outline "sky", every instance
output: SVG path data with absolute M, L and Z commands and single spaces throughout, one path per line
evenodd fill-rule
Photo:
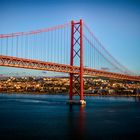
M 0 0 L 0 34 L 10 33 L 14 32 L 27 31 L 45 28 L 61 24 L 66 23 L 72 20 L 76 20 L 83 19 L 84 21 L 106 48 L 119 62 L 125 66 L 130 70 L 140 75 L 140 65 L 139 61 L 140 49 L 140 0 L 113 0 L 115 1 L 109 0 Z M 4 72 L 6 73 L 7 69 L 2 67 L 0 69 L 0 75 Z M 11 71 L 17 71 L 17 69 L 11 69 Z

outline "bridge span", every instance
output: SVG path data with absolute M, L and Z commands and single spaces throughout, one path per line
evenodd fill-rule
M 83 92 L 84 84 L 83 77 L 84 75 L 97 76 L 115 79 L 123 80 L 136 81 L 140 81 L 140 77 L 136 76 L 130 71 L 116 60 L 105 48 L 101 43 L 95 36 L 84 22 L 81 20 L 77 22 L 73 21 L 72 22 L 50 28 L 33 31 L 27 32 L 23 32 L 0 35 L 0 66 L 15 67 L 20 68 L 42 70 L 67 73 L 71 74 L 70 75 L 70 84 L 69 103 L 74 103 L 73 98 L 74 93 L 78 93 L 80 95 L 80 99 L 77 103 L 85 104 Z M 77 81 L 79 84 L 78 88 L 76 85 Z

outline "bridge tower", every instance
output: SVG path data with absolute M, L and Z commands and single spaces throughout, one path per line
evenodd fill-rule
M 84 93 L 84 89 L 83 72 L 83 21 L 81 20 L 78 22 L 71 21 L 71 43 L 70 60 L 70 64 L 71 66 L 75 66 L 75 60 L 79 65 L 80 67 L 79 72 L 78 74 L 70 73 L 70 86 L 69 101 L 67 101 L 71 104 L 80 104 L 82 105 L 87 103 L 84 100 L 83 91 Z M 73 100 L 73 96 L 74 94 L 78 94 L 80 96 L 80 100 L 79 101 Z

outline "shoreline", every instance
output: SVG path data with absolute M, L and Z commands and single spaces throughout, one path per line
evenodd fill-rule
M 1 90 L 0 94 L 23 94 L 27 95 L 27 94 L 42 95 L 69 95 L 69 93 L 53 93 L 39 92 L 9 92 L 11 91 L 7 92 L 2 92 Z M 115 94 L 105 95 L 97 94 L 85 93 L 84 96 L 93 96 L 108 97 L 140 97 L 140 94 L 128 94 L 130 95 L 126 94 L 120 94 L 122 95 L 118 94 L 119 95 Z M 76 96 L 78 96 L 78 94 L 73 95 Z

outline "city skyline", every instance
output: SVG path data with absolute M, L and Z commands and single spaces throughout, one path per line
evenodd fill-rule
M 22 31 L 27 31 L 37 29 L 50 27 L 56 25 L 55 23 L 59 24 L 71 21 L 72 19 L 76 20 L 83 19 L 87 23 L 94 33 L 101 41 L 105 46 L 108 51 L 121 63 L 131 70 L 140 75 L 139 69 L 140 71 L 139 58 L 138 56 L 140 51 L 139 45 L 140 45 L 139 39 L 140 35 L 139 31 L 140 15 L 140 11 L 139 9 L 140 5 L 138 1 L 119 1 L 114 3 L 108 0 L 106 1 L 92 2 L 91 0 L 85 1 L 86 0 L 79 1 L 81 0 L 75 1 L 65 1 L 61 0 L 60 2 L 54 1 L 35 1 L 29 0 L 19 1 L 13 0 L 9 1 L 5 1 L 1 0 L 0 3 L 1 3 L 0 7 L 1 11 L 0 17 L 3 19 L 0 25 L 0 34 L 15 32 Z M 1 71 L 6 72 L 7 68 L 1 68 Z M 62 12 L 63 9 L 67 12 Z

